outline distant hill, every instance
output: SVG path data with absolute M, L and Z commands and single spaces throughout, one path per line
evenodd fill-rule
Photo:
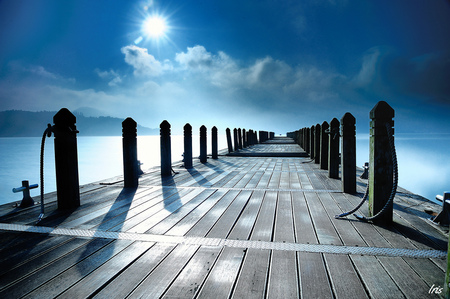
M 17 110 L 10 110 L 6 111 L 0 111 L 0 137 L 41 137 L 48 124 L 49 123 L 53 125 L 53 116 L 57 113 L 52 111 L 33 112 Z M 124 119 L 104 116 L 96 117 L 87 117 L 82 114 L 74 113 L 77 119 L 76 125 L 79 132 L 78 136 L 122 136 L 122 122 Z M 138 125 L 138 135 L 159 135 L 159 129 L 152 129 Z

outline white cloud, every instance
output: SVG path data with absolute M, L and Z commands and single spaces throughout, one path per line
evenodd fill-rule
M 110 71 L 102 71 L 97 68 L 96 67 L 95 71 L 99 77 L 105 80 L 109 80 L 108 85 L 111 86 L 115 86 L 121 83 L 122 81 L 122 79 L 118 73 L 111 69 Z
M 187 48 L 187 52 L 177 53 L 175 59 L 181 65 L 185 67 L 196 68 L 211 67 L 213 63 L 213 57 L 211 53 L 206 51 L 206 49 L 202 46 L 198 45 L 196 46 Z
M 163 72 L 163 67 L 160 62 L 156 60 L 154 56 L 148 53 L 147 49 L 141 48 L 134 45 L 129 45 L 121 49 L 122 53 L 125 54 L 125 62 L 134 67 L 134 74 L 137 76 L 149 76 L 151 77 L 158 76 Z

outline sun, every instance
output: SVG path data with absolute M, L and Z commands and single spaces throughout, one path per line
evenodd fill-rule
M 164 36 L 165 36 L 167 29 L 167 25 L 165 20 L 162 16 L 154 15 L 156 16 L 151 16 L 144 20 L 142 27 L 142 30 L 147 37 L 154 38 L 160 38 Z

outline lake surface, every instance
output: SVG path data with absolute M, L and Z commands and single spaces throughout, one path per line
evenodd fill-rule
M 441 194 L 445 191 L 450 189 L 450 156 L 448 150 L 450 143 L 450 135 L 424 135 L 398 134 L 395 140 L 399 166 L 399 182 L 400 186 L 434 201 L 435 194 Z M 21 180 L 29 180 L 30 184 L 39 184 L 40 137 L 26 137 L 22 138 L 0 138 L 0 204 L 22 200 L 22 193 L 12 193 L 12 188 L 21 186 Z M 122 160 L 122 137 L 78 137 L 79 180 L 81 185 L 121 175 L 123 171 Z M 141 162 L 143 170 L 160 165 L 159 136 L 138 136 L 138 158 Z M 53 142 L 53 137 L 46 139 L 44 163 L 44 182 L 45 192 L 51 192 L 56 190 Z M 360 166 L 369 161 L 369 135 L 357 135 L 357 165 Z M 182 160 L 183 146 L 183 136 L 172 136 L 172 162 Z M 198 136 L 193 136 L 193 156 L 198 158 L 199 152 Z M 219 149 L 226 149 L 226 139 L 224 135 L 219 135 Z M 31 196 L 39 196 L 39 188 L 31 190 Z M 208 140 L 208 151 L 210 151 L 210 140 Z

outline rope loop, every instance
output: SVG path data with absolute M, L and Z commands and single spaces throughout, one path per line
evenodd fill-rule
M 398 164 L 396 152 L 393 132 L 392 127 L 390 123 L 386 123 L 386 128 L 389 140 L 390 150 L 391 148 L 391 153 L 393 168 L 393 186 L 388 200 L 385 205 L 376 215 L 369 217 L 353 214 L 356 218 L 362 221 L 373 221 L 385 214 L 388 210 L 392 207 L 394 198 L 395 197 L 398 184 Z M 335 216 L 336 219 L 344 217 L 354 213 L 361 207 L 367 198 L 369 193 L 369 184 L 368 182 L 365 193 L 361 201 L 355 208 L 348 212 L 343 213 Z

